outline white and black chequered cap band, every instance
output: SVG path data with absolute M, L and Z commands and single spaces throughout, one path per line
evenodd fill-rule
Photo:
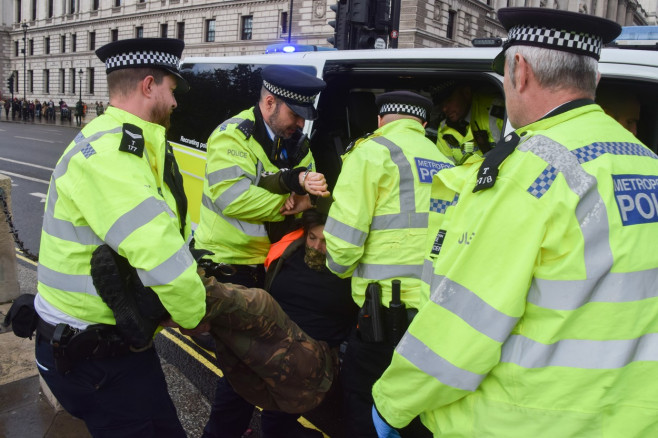
M 108 72 L 118 68 L 123 68 L 131 66 L 142 66 L 146 67 L 150 66 L 159 67 L 164 67 L 177 70 L 180 62 L 180 58 L 170 53 L 149 50 L 147 51 L 135 51 L 126 53 L 122 53 L 108 57 L 105 61 L 105 65 Z
M 518 25 L 511 28 L 508 35 L 507 47 L 517 44 L 536 46 L 549 48 L 576 53 L 592 57 L 599 60 L 602 46 L 602 40 L 601 36 L 579 32 L 568 31 L 538 26 L 530 26 Z
M 394 103 L 386 103 L 381 106 L 379 113 L 380 115 L 389 114 L 404 114 L 413 116 L 419 118 L 423 120 L 427 120 L 427 113 L 426 109 L 421 107 L 408 104 Z
M 309 96 L 303 95 L 275 85 L 263 79 L 263 86 L 270 92 L 275 95 L 300 104 L 304 105 L 308 105 L 313 103 L 319 93 L 314 94 Z

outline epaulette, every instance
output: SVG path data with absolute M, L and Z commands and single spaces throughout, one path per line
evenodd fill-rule
M 355 139 L 349 144 L 345 150 L 346 154 L 353 150 L 358 144 L 367 139 L 373 135 L 373 133 L 367 133 L 363 135 L 362 136 Z
M 235 128 L 245 135 L 245 139 L 249 139 L 251 136 L 253 132 L 255 125 L 254 121 L 247 119 L 245 119 Z
M 141 158 L 143 155 L 145 143 L 142 133 L 142 129 L 137 126 L 128 123 L 124 123 L 122 129 L 123 133 L 119 149 L 121 151 L 133 154 Z

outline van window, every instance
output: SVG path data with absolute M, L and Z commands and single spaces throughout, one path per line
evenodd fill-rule
M 190 65 L 183 65 L 181 73 L 188 81 L 190 85 L 190 89 L 187 93 L 176 96 L 178 107 L 173 113 L 171 119 L 171 126 L 168 136 L 168 140 L 205 151 L 207 139 L 218 125 L 244 110 L 253 106 L 258 102 L 262 82 L 261 71 L 265 65 L 247 64 L 204 64 Z M 298 66 L 299 69 L 309 74 L 316 75 L 316 69 L 308 66 Z

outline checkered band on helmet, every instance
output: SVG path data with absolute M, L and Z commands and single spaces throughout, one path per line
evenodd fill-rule
M 298 102 L 302 104 L 312 104 L 319 93 L 309 96 L 302 95 L 280 87 L 276 86 L 265 80 L 263 80 L 263 86 L 270 92 L 275 95 Z
M 427 113 L 425 109 L 421 107 L 407 104 L 391 103 L 386 103 L 381 106 L 379 113 L 382 114 L 405 114 L 414 116 L 419 118 L 425 121 Z
M 545 47 L 554 47 L 562 50 L 578 52 L 594 57 L 598 60 L 600 56 L 602 45 L 602 37 L 584 33 L 577 33 L 560 30 L 544 28 L 537 26 L 518 25 L 513 27 L 509 30 L 508 41 L 508 45 L 513 45 L 515 41 L 522 41 L 530 44 Z
M 134 51 L 136 52 L 123 53 L 113 56 L 108 57 L 105 62 L 106 69 L 111 70 L 119 67 L 123 67 L 135 65 L 154 66 L 166 66 L 177 70 L 180 58 L 169 53 L 154 51 Z

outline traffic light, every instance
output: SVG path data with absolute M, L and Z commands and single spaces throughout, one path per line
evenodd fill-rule
M 327 38 L 327 41 L 333 45 L 337 49 L 342 50 L 348 48 L 347 33 L 348 35 L 348 23 L 347 19 L 348 7 L 346 2 L 342 3 L 338 2 L 330 6 L 330 9 L 335 12 L 335 20 L 331 20 L 327 23 L 335 29 L 334 36 Z
M 14 86 L 13 77 L 11 77 L 7 79 L 7 81 L 9 92 L 13 94 L 14 92 Z

